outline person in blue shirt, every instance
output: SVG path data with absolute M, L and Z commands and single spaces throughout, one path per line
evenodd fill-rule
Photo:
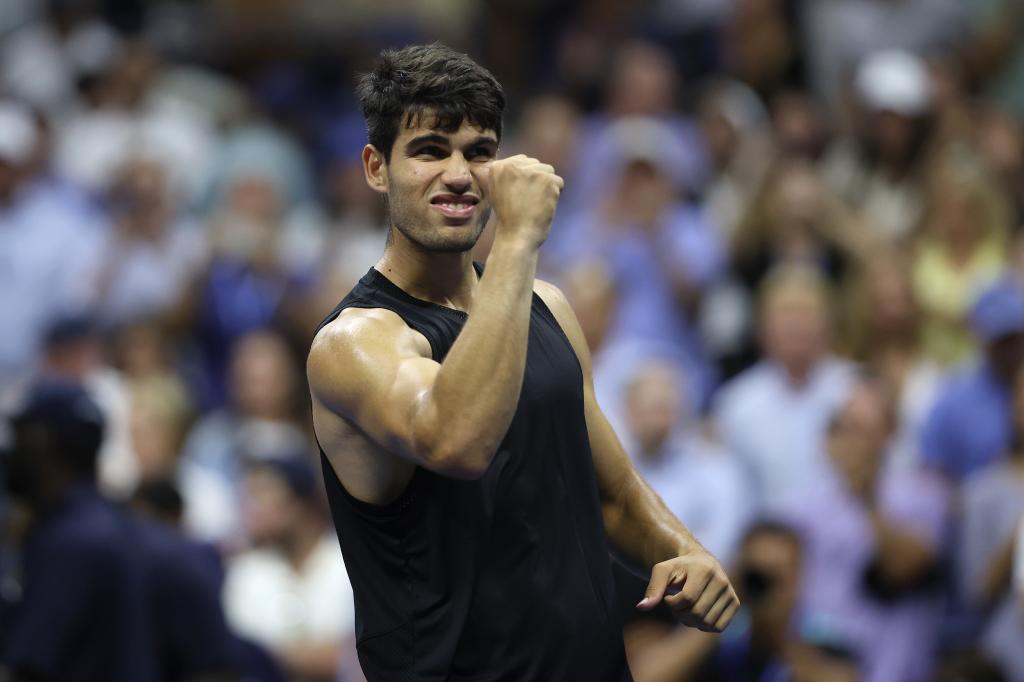
M 970 474 L 1006 455 L 1009 450 L 1011 435 L 1011 386 L 1018 369 L 1024 362 L 1024 290 L 1018 282 L 1007 276 L 983 292 L 972 305 L 970 322 L 983 347 L 983 357 L 952 378 L 943 390 L 925 422 L 921 437 L 921 455 L 925 464 L 942 472 L 951 482 L 960 482 Z
M 49 378 L 30 387 L 25 403 L 11 422 L 12 440 L 2 454 L 4 482 L 10 497 L 26 511 L 29 520 L 15 547 L 5 548 L 0 595 L 0 663 L 14 680 L 89 682 L 210 681 L 231 679 L 237 656 L 219 601 L 219 580 L 186 539 L 150 519 L 135 515 L 106 501 L 96 489 L 96 460 L 104 429 L 103 414 L 79 383 Z
M 154 634 L 147 608 L 147 589 L 144 557 L 133 544 L 130 520 L 100 496 L 95 484 L 96 456 L 104 433 L 103 414 L 79 384 L 50 381 L 31 387 L 26 402 L 11 422 L 11 440 L 2 457 L 5 486 L 10 497 L 25 510 L 30 520 L 16 547 L 3 549 L 8 556 L 0 601 L 2 632 L 0 639 L 0 663 L 12 679 L 71 682 L 145 682 L 158 679 Z

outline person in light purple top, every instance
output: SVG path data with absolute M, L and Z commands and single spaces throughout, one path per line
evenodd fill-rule
M 802 599 L 807 628 L 830 631 L 858 654 L 866 682 L 917 682 L 929 679 L 936 642 L 939 605 L 935 570 L 946 519 L 947 501 L 944 487 L 929 474 L 895 472 L 884 467 L 884 454 L 896 426 L 893 400 L 878 380 L 862 379 L 853 389 L 830 425 L 827 444 L 831 473 L 791 508 L 789 521 L 799 529 L 805 544 L 805 581 Z

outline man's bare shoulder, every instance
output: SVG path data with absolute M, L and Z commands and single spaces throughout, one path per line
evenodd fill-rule
M 554 284 L 540 279 L 534 279 L 534 291 L 544 302 L 562 329 L 583 365 L 586 373 L 590 371 L 590 356 L 586 339 L 570 303 L 561 289 Z
M 334 319 L 319 330 L 311 344 L 308 365 L 310 369 L 322 362 L 336 363 L 339 357 L 354 356 L 368 350 L 377 350 L 384 346 L 398 350 L 411 350 L 420 355 L 429 356 L 429 344 L 424 336 L 409 327 L 397 313 L 383 308 L 346 308 Z
M 552 312 L 557 316 L 571 310 L 568 302 L 564 294 L 559 287 L 552 283 L 541 279 L 535 279 L 533 289 L 536 294 L 540 297 Z
M 312 342 L 307 362 L 307 377 L 314 397 L 327 397 L 346 385 L 359 381 L 362 371 L 373 371 L 375 365 L 389 358 L 397 360 L 408 357 L 431 357 L 430 344 L 423 335 L 408 327 L 403 319 L 393 311 L 382 308 L 346 308 L 336 318 L 319 330 Z

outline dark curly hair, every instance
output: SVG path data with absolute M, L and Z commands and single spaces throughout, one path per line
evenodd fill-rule
M 367 126 L 368 141 L 381 152 L 388 162 L 401 124 L 412 125 L 426 109 L 433 118 L 432 126 L 448 132 L 456 131 L 465 119 L 479 128 L 494 130 L 500 141 L 505 100 L 503 89 L 491 73 L 467 56 L 439 43 L 382 50 L 373 70 L 360 78 L 356 91 Z

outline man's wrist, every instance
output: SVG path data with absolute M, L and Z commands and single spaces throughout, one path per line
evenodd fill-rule
M 506 227 L 499 222 L 495 227 L 495 236 L 491 251 L 496 249 L 507 250 L 526 255 L 537 252 L 545 239 L 538 240 L 530 235 L 530 230 Z

